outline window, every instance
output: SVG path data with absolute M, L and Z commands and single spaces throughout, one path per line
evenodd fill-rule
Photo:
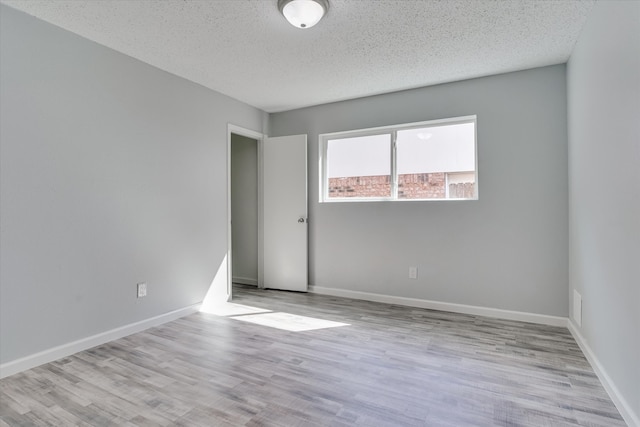
M 392 126 L 388 127 L 320 135 L 320 202 L 345 201 L 477 199 L 476 136 L 476 116 Z

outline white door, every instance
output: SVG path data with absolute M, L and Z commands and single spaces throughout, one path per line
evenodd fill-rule
M 265 138 L 263 147 L 263 284 L 265 288 L 306 292 L 308 283 L 307 259 L 307 135 L 296 135 L 283 137 Z

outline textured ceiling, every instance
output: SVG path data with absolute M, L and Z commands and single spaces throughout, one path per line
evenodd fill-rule
M 3 3 L 133 57 L 269 112 L 275 112 L 347 99 L 566 62 L 593 5 L 592 0 L 445 0 L 441 1 L 331 0 L 328 15 L 314 28 L 302 30 L 289 25 L 276 8 L 277 0 L 229 0 L 200 1 L 190 0 L 137 1 L 103 0 L 0 0 Z

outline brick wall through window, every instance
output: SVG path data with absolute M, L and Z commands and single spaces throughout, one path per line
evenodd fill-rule
M 380 176 L 348 177 L 329 178 L 329 198 L 346 198 L 350 197 L 371 198 L 382 198 L 391 196 L 391 188 L 390 175 Z M 425 173 L 403 174 L 398 176 L 398 199 L 446 199 L 446 180 L 445 173 Z M 474 186 L 473 182 L 450 184 L 450 198 L 472 198 L 474 194 Z

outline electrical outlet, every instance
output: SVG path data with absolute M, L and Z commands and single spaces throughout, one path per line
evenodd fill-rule
M 417 279 L 417 267 L 409 267 L 409 279 Z
M 145 283 L 138 283 L 137 286 L 137 298 L 141 298 L 146 296 L 147 294 L 147 284 Z

